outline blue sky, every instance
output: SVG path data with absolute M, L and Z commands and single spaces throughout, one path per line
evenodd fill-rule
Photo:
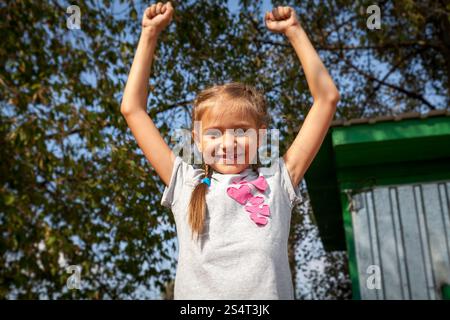
M 234 12 L 236 12 L 239 8 L 239 1 L 237 0 L 228 0 L 228 5 L 230 10 Z M 263 12 L 269 11 L 273 8 L 272 7 L 271 1 L 267 0 L 263 0 L 262 3 L 262 8 Z

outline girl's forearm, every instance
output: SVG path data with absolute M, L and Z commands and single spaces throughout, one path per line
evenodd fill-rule
M 310 41 L 306 33 L 300 25 L 287 30 L 285 34 L 294 48 L 303 68 L 310 91 L 314 101 L 325 99 L 335 101 L 339 99 L 339 93 L 330 75 Z
M 139 111 L 146 110 L 148 90 L 148 83 L 154 54 L 157 43 L 158 34 L 157 33 L 144 30 L 141 34 L 134 59 L 131 68 L 124 92 L 121 107 L 121 111 L 124 115 Z

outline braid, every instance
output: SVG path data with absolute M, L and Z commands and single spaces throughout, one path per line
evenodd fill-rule
M 207 213 L 206 196 L 209 186 L 204 183 L 200 183 L 193 189 L 189 205 L 189 223 L 191 227 L 192 231 L 192 237 L 197 234 L 197 240 L 199 236 L 203 231 L 204 221 Z M 211 178 L 213 170 L 210 165 L 204 163 L 204 177 Z
M 205 177 L 211 178 L 213 169 L 212 170 L 211 166 L 205 163 L 204 166 L 205 173 Z

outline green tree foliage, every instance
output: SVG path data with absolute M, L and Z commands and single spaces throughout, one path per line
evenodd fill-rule
M 68 1 L 26 1 L 5 1 L 0 4 L 2 44 L 0 48 L 0 141 L 2 148 L 0 166 L 0 298 L 108 298 L 149 297 L 152 285 L 161 290 L 174 276 L 175 230 L 171 213 L 160 205 L 163 184 L 140 152 L 119 111 L 121 96 L 140 32 L 140 19 L 147 3 L 128 1 L 82 1 L 77 3 L 81 10 L 81 30 L 69 30 L 66 25 Z M 449 1 L 381 1 L 381 30 L 369 30 L 366 25 L 368 1 L 286 1 L 296 9 L 303 25 L 340 89 L 342 99 L 338 108 L 338 116 L 347 118 L 412 110 L 421 111 L 446 107 L 449 101 Z M 253 84 L 265 91 L 273 117 L 272 127 L 280 129 L 282 135 L 281 152 L 292 141 L 311 104 L 311 99 L 304 76 L 294 51 L 282 36 L 270 34 L 263 25 L 262 2 L 241 0 L 237 12 L 230 11 L 227 1 L 173 1 L 175 12 L 172 24 L 160 37 L 149 85 L 148 111 L 169 143 L 174 128 L 189 126 L 192 100 L 197 92 L 209 85 L 233 80 Z M 82 290 L 66 290 L 66 265 L 81 265 Z M 301 241 L 301 215 L 293 215 L 294 230 L 290 243 Z

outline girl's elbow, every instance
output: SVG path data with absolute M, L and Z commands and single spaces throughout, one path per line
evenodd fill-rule
M 340 95 L 338 91 L 335 91 L 335 92 L 327 94 L 317 100 L 320 100 L 321 104 L 328 105 L 335 108 L 340 100 Z
M 120 107 L 120 111 L 123 116 L 126 116 L 129 112 L 123 105 Z
M 340 95 L 341 94 L 337 91 L 336 90 L 335 94 L 332 95 L 330 99 L 330 102 L 336 107 L 341 98 Z
M 329 94 L 328 99 L 329 102 L 336 106 L 340 100 L 341 99 L 339 91 L 338 91 L 336 87 L 335 90 L 334 90 Z
M 123 116 L 127 116 L 131 114 L 132 112 L 133 114 L 133 108 L 132 108 L 127 104 L 122 103 L 120 109 L 120 111 Z

